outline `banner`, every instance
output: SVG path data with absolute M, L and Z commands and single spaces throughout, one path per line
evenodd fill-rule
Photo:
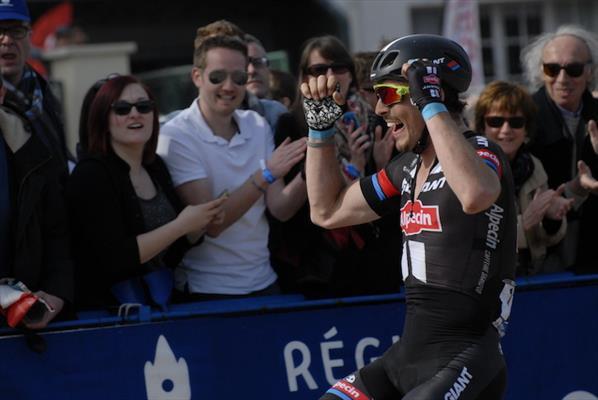
M 472 93 L 479 93 L 484 86 L 484 77 L 479 17 L 478 0 L 447 0 L 445 4 L 444 20 L 443 25 L 443 36 L 451 39 L 459 43 L 465 50 L 469 56 L 472 67 L 473 74 L 469 92 Z
M 393 343 L 400 339 L 405 311 L 404 296 L 394 295 L 314 301 L 281 298 L 246 299 L 241 302 L 207 302 L 175 307 L 168 312 L 140 313 L 139 318 L 146 322 L 119 322 L 115 316 L 77 322 L 78 327 L 42 334 L 47 346 L 45 352 L 37 353 L 28 348 L 26 336 L 18 335 L 0 337 L 0 391 L 2 399 L 164 399 L 266 400 L 270 399 L 307 400 L 317 399 L 335 382 L 378 357 Z M 502 344 L 508 368 L 507 400 L 566 400 L 595 399 L 598 392 L 597 366 L 598 362 L 598 275 L 593 281 L 548 283 L 541 287 L 518 283 L 508 330 Z

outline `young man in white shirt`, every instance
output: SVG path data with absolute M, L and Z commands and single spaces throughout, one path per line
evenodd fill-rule
M 265 214 L 266 208 L 276 219 L 285 220 L 293 216 L 306 200 L 306 184 L 299 175 L 286 186 L 282 179 L 292 167 L 304 157 L 306 146 L 304 139 L 293 142 L 285 141 L 275 151 L 269 124 L 253 110 L 237 110 L 245 95 L 247 76 L 247 48 L 245 43 L 235 37 L 225 36 L 214 36 L 206 39 L 195 51 L 192 78 L 201 94 L 192 104 L 163 127 L 157 151 L 165 159 L 180 197 L 187 204 L 196 204 L 208 201 L 226 192 L 229 197 L 224 206 L 223 222 L 208 227 L 204 243 L 188 252 L 176 274 L 176 286 L 186 300 L 191 300 L 278 293 L 277 277 L 269 262 L 268 241 L 268 225 Z

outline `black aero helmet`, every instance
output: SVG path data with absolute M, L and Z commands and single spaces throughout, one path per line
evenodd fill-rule
M 410 60 L 419 59 L 426 59 L 430 60 L 439 67 L 439 75 L 443 84 L 459 92 L 465 92 L 469 87 L 472 76 L 472 70 L 468 55 L 459 44 L 442 36 L 427 34 L 415 34 L 396 39 L 381 50 L 376 57 L 372 65 L 371 74 L 371 80 L 375 83 L 388 79 L 395 80 L 405 80 L 401 73 L 402 65 Z

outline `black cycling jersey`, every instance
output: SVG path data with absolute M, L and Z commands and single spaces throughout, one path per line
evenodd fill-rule
M 406 153 L 394 159 L 384 170 L 361 180 L 361 189 L 370 207 L 380 215 L 401 208 L 401 225 L 404 235 L 402 268 L 406 291 L 406 318 L 402 337 L 375 363 L 339 382 L 346 387 L 353 387 L 346 379 L 351 378 L 360 384 L 354 388 L 378 400 L 402 397 L 413 399 L 475 399 L 483 393 L 486 399 L 499 398 L 504 387 L 505 365 L 499 347 L 499 338 L 503 333 L 509 313 L 513 294 L 516 253 L 516 216 L 514 186 L 508 161 L 498 146 L 485 138 L 468 132 L 467 139 L 485 163 L 499 175 L 502 190 L 495 203 L 485 211 L 475 214 L 465 214 L 458 199 L 446 181 L 441 164 L 435 162 L 416 200 L 413 196 L 420 156 L 413 153 Z M 324 398 L 328 398 L 339 391 L 333 387 Z M 382 370 L 387 378 L 378 376 Z

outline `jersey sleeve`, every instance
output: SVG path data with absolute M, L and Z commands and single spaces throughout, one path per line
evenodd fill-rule
M 477 154 L 491 169 L 495 171 L 499 179 L 501 179 L 503 174 L 503 166 L 505 162 L 505 158 L 500 147 L 483 136 L 474 136 L 469 140 L 472 141 Z
M 400 190 L 402 178 L 400 163 L 394 159 L 387 167 L 374 174 L 360 180 L 360 186 L 363 194 L 368 204 L 378 215 L 382 216 L 396 210 L 400 207 L 401 195 L 401 190 Z

